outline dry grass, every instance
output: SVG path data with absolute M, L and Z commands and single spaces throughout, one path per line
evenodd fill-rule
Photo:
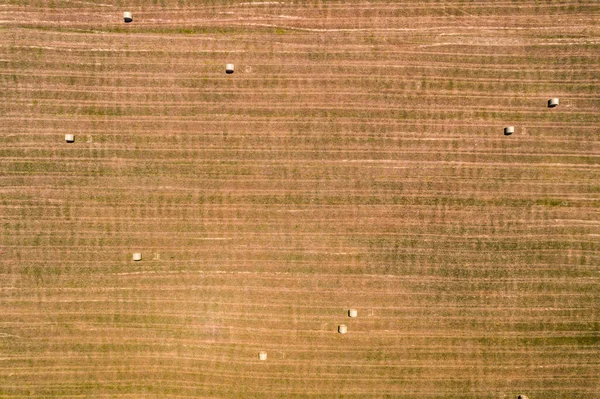
M 250 2 L 133 1 L 122 7 L 119 1 L 7 1 L 0 9 L 0 120 L 0 398 L 51 397 L 167 397 L 510 398 L 522 393 L 532 398 L 597 398 L 600 385 L 600 134 L 600 5 L 597 1 L 427 2 Z M 134 12 L 132 25 L 121 22 L 124 9 Z M 560 107 L 547 109 L 549 97 L 560 97 Z M 516 133 L 505 138 L 502 128 L 514 124 Z M 141 263 L 130 260 L 134 250 L 145 254 Z M 235 63 L 236 73 L 225 75 L 224 64 Z M 346 317 L 350 306 L 360 311 L 357 319 Z M 64 144 L 64 134 L 75 134 L 75 144 Z M 337 334 L 338 324 L 348 323 L 348 334 Z M 259 350 L 268 351 L 268 361 L 257 360 Z

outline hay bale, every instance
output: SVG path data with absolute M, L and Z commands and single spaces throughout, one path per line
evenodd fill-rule
M 344 324 L 342 324 L 338 326 L 338 333 L 342 334 L 346 334 L 347 332 L 347 326 Z
M 518 399 L 527 399 L 529 398 L 525 395 L 518 395 Z
M 348 316 L 352 318 L 356 318 L 358 314 L 358 311 L 355 309 L 349 309 L 348 312 Z
M 258 355 L 259 359 L 259 360 L 263 361 L 267 360 L 267 352 L 265 351 L 260 351 Z
M 124 22 L 127 23 L 131 23 L 133 20 L 132 13 L 130 12 L 124 12 L 123 14 Z
M 226 73 L 229 74 L 233 74 L 234 72 L 234 64 L 226 64 Z
M 508 136 L 509 135 L 513 134 L 515 130 L 513 126 L 508 126 L 504 128 L 504 135 Z
M 140 253 L 133 253 L 132 259 L 134 260 L 132 261 L 141 261 L 142 259 L 142 254 Z
M 552 98 L 548 100 L 548 107 L 551 108 L 555 107 L 559 105 L 559 98 Z
M 65 134 L 65 141 L 68 143 L 73 143 L 74 141 L 74 135 L 72 134 Z

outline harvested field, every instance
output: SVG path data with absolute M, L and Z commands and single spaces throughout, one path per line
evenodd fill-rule
M 0 7 L 0 367 L 0 398 L 496 398 L 600 398 L 600 2 L 592 0 L 534 1 L 215 1 L 76 1 L 6 0 Z M 132 11 L 133 23 L 123 23 L 123 11 Z M 549 98 L 560 97 L 560 106 L 548 108 Z M 235 74 L 225 74 L 227 63 L 235 63 Z M 503 135 L 504 126 L 516 126 L 513 135 Z M 336 332 L 342 322 L 349 327 L 346 335 Z M 358 318 L 348 318 L 348 309 L 358 309 Z M 134 252 L 144 253 L 141 262 L 131 260 Z

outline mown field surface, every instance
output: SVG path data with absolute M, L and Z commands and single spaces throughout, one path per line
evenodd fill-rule
M 254 2 L 4 0 L 0 14 L 0 398 L 332 398 L 517 398 L 600 398 L 600 3 L 596 1 L 301 1 Z M 550 110 L 546 105 L 549 97 L 560 97 L 561 106 Z M 123 24 L 122 11 L 133 11 L 134 23 Z M 237 65 L 233 76 L 223 73 L 226 62 Z M 348 319 L 347 308 L 358 308 L 358 319 Z M 506 125 L 515 125 L 515 135 L 503 136 Z M 340 322 L 348 325 L 347 335 L 336 334 Z M 64 134 L 75 134 L 75 144 L 65 144 Z M 143 252 L 142 262 L 131 261 L 132 252 Z M 268 351 L 268 361 L 257 360 L 260 350 Z

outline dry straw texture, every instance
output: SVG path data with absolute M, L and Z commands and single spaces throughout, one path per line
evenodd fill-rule
M 0 190 L 0 398 L 441 398 L 516 398 L 521 391 L 533 398 L 598 399 L 600 344 L 600 2 L 591 0 L 531 1 L 336 0 L 294 1 L 155 0 L 97 1 L 5 0 L 0 8 Z M 126 25 L 120 17 L 125 9 L 134 13 L 135 22 Z M 129 250 L 144 250 L 144 261 L 133 262 Z M 362 313 L 355 319 L 347 318 L 348 302 Z M 268 348 L 269 361 L 259 362 L 256 349 Z M 558 96 L 562 105 L 549 110 L 544 102 Z M 501 130 L 510 123 L 518 133 L 506 138 Z M 235 76 L 223 73 L 227 62 L 236 63 Z M 339 322 L 348 322 L 348 335 L 336 333 Z M 60 140 L 66 133 L 77 136 L 74 146 Z

